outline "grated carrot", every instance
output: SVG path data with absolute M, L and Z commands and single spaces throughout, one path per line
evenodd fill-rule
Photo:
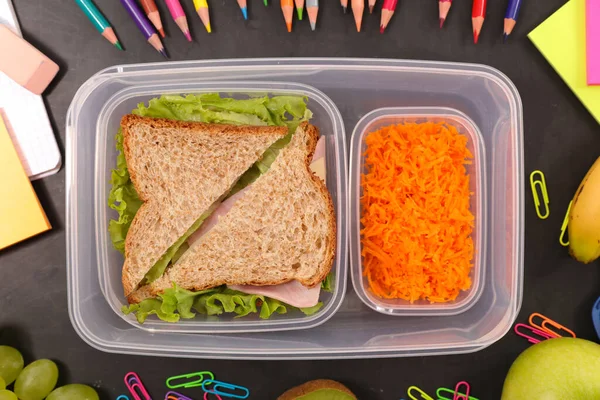
M 467 147 L 467 138 L 459 133 L 454 126 L 441 123 L 409 123 L 381 128 L 366 137 L 365 165 L 367 171 L 362 176 L 362 228 L 361 232 L 362 240 L 363 272 L 373 293 L 383 298 L 408 300 L 412 302 L 422 299 L 432 302 L 445 302 L 455 300 L 461 291 L 471 288 L 470 272 L 474 250 L 472 236 L 474 217 L 470 210 L 469 177 L 465 167 L 473 157 Z

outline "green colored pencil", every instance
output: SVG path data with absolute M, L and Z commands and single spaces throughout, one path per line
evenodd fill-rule
M 110 24 L 91 0 L 75 0 L 75 1 L 95 27 L 107 40 L 120 50 L 124 50 L 123 49 L 111 25 Z

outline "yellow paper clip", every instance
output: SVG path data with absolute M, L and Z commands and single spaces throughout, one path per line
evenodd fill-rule
M 546 219 L 550 215 L 549 202 L 549 198 L 545 178 L 544 173 L 538 170 L 534 170 L 530 175 L 530 180 L 531 188 L 533 196 L 537 214 L 540 219 Z M 536 187 L 539 187 L 544 203 L 545 212 L 546 213 L 542 214 L 541 209 L 541 204 L 539 196 Z M 535 180 L 536 175 L 539 175 L 539 179 Z
M 569 204 L 566 214 L 561 227 L 561 234 L 559 238 L 559 241 L 562 246 L 569 246 L 570 242 L 569 241 L 565 241 L 565 235 L 567 231 L 569 219 L 570 210 L 572 205 L 572 200 Z
M 574 338 L 576 337 L 575 333 L 569 329 L 562 325 L 558 323 L 539 313 L 532 313 L 529 318 L 529 324 L 533 327 L 556 337 L 565 337 L 562 333 L 566 333 L 570 336 Z M 535 324 L 534 320 L 536 317 L 541 319 L 541 324 Z M 550 327 L 557 329 L 557 331 L 552 330 Z
M 436 400 L 434 399 L 419 388 L 416 386 L 411 386 L 410 388 L 409 386 L 407 393 L 409 398 L 413 400 Z M 419 397 L 415 397 L 411 392 L 415 391 Z

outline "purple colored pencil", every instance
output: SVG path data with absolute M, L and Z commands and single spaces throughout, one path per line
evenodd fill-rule
M 147 18 L 137 4 L 135 0 L 121 0 L 121 2 L 132 18 L 148 42 L 160 53 L 167 59 L 167 54 L 158 34 Z

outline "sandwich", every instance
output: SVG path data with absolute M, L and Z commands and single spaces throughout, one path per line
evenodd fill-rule
M 319 139 L 318 129 L 307 122 L 310 115 L 302 98 L 280 97 L 240 100 L 224 99 L 217 95 L 165 96 L 151 101 L 149 107 L 140 104 L 134 114 L 123 117 L 117 141 L 119 151 L 118 167 L 113 173 L 113 187 L 108 204 L 119 212 L 119 218 L 110 222 L 109 228 L 115 247 L 125 253 L 122 275 L 124 295 L 128 303 L 122 311 L 134 314 L 141 323 L 151 314 L 170 322 L 194 317 L 197 312 L 215 316 L 229 311 L 239 316 L 258 313 L 262 319 L 297 308 L 308 314 L 316 313 L 322 305 L 319 301 L 321 289 L 330 290 L 330 274 L 335 253 L 336 233 L 333 205 L 324 180 L 324 141 Z

